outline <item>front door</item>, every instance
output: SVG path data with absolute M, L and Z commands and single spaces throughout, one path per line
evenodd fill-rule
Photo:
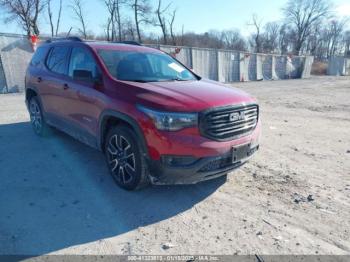
M 102 110 L 102 94 L 96 87 L 96 81 L 102 81 L 97 63 L 91 53 L 91 51 L 84 47 L 73 47 L 72 50 L 69 63 L 68 72 L 69 79 L 66 83 L 67 88 L 65 98 L 67 101 L 64 109 L 64 114 L 69 121 L 75 125 L 81 132 L 78 138 L 84 142 L 93 146 L 96 142 L 96 136 L 98 128 L 98 124 L 99 116 Z M 81 73 L 85 74 L 85 76 L 81 78 Z M 86 76 L 90 74 L 90 78 Z

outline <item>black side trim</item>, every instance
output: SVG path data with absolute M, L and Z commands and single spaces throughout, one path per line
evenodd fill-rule
M 36 93 L 36 96 L 39 102 L 44 118 L 46 117 L 46 113 L 44 109 L 41 97 L 39 93 L 39 91 L 35 86 L 31 86 L 29 87 L 25 87 L 25 102 L 29 113 L 29 102 L 27 95 L 27 91 L 31 90 L 32 91 Z
M 99 149 L 97 146 L 97 138 L 93 135 L 88 132 L 83 128 L 76 124 L 61 117 L 51 113 L 46 113 L 46 123 L 67 134 L 77 140 L 95 149 Z
M 136 120 L 135 120 L 131 117 L 123 113 L 117 111 L 111 110 L 104 110 L 101 114 L 99 120 L 99 127 L 97 136 L 98 138 L 98 147 L 102 152 L 103 150 L 103 143 L 102 145 L 103 139 L 103 133 L 106 122 L 109 117 L 113 117 L 117 119 L 119 119 L 127 123 L 131 126 L 132 126 L 136 134 L 139 139 L 139 141 L 143 154 L 146 158 L 147 159 L 149 159 L 148 149 L 147 147 L 146 140 L 142 131 L 139 125 Z

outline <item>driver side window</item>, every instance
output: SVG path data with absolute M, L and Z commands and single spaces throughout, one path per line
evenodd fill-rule
M 82 70 L 91 72 L 91 74 L 93 78 L 97 78 L 98 76 L 98 72 L 97 65 L 94 58 L 93 57 L 85 48 L 75 47 L 72 50 L 69 67 L 69 76 L 73 78 L 74 76 L 74 71 L 77 70 Z

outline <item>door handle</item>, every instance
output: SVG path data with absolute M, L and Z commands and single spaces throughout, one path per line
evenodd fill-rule
M 38 77 L 37 79 L 37 83 L 38 81 L 39 83 L 42 82 L 42 78 L 40 77 Z
M 70 87 L 69 86 L 66 82 L 63 86 L 63 89 L 66 90 Z

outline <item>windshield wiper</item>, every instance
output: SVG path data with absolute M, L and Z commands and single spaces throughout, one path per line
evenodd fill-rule
M 186 79 L 176 78 L 170 78 L 172 79 L 168 79 L 162 80 L 163 82 L 172 81 L 190 81 Z
M 119 80 L 126 81 L 137 82 L 141 83 L 156 82 L 160 82 L 177 81 L 190 81 L 190 80 L 178 78 L 171 78 L 169 79 L 153 79 L 149 80 L 135 79 L 121 79 Z
M 148 81 L 140 79 L 121 79 L 119 80 L 126 81 L 137 82 L 142 83 L 146 83 L 151 81 Z

